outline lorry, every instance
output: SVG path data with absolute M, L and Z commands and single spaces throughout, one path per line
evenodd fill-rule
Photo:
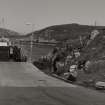
M 12 45 L 10 40 L 6 38 L 0 38 L 0 61 L 11 61 L 22 62 L 26 62 L 27 61 L 27 57 L 22 53 L 22 48 L 21 48 L 17 46 Z

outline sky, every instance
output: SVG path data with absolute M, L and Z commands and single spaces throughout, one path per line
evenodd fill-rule
M 0 27 L 2 27 L 16 31 L 20 33 L 28 33 L 34 30 L 39 30 L 46 27 L 54 25 L 66 24 L 77 23 L 81 24 L 94 25 L 96 21 L 96 25 L 101 25 L 101 26 L 105 25 L 105 0 L 0 0 Z

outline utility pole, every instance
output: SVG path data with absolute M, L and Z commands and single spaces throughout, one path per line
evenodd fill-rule
M 5 27 L 5 21 L 3 16 L 2 21 L 2 25 L 4 29 Z
M 97 26 L 97 21 L 95 19 L 94 26 Z
M 2 27 L 3 28 L 5 28 L 5 23 L 4 16 L 1 21 Z M 4 37 L 3 32 L 1 36 L 3 39 Z
M 33 30 L 34 32 L 34 27 L 35 25 L 31 23 L 27 23 L 26 25 L 30 25 L 32 28 L 32 33 L 30 37 L 30 51 L 29 62 L 32 62 L 32 58 L 33 46 L 34 33 Z

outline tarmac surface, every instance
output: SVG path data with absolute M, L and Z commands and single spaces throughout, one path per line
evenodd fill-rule
M 34 66 L 30 63 L 11 62 L 0 62 L 0 105 L 105 105 L 105 93 L 97 92 L 99 91 L 92 90 L 78 86 L 67 83 L 56 78 L 51 77 L 45 74 L 39 70 Z

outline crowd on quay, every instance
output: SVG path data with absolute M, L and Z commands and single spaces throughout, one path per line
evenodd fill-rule
M 48 65 L 50 65 L 49 68 L 51 73 L 53 73 L 64 78 L 73 82 L 76 81 L 78 75 L 78 71 L 81 70 L 82 70 L 86 71 L 88 67 L 88 65 L 91 63 L 87 60 L 79 60 L 80 56 L 81 56 L 81 52 L 79 48 L 73 48 L 73 46 L 71 45 L 68 46 L 67 44 L 66 46 L 61 48 L 62 47 L 56 47 L 46 56 L 42 56 L 41 59 L 43 62 L 47 62 Z
M 68 80 L 72 81 L 76 81 L 78 75 L 78 71 L 81 70 L 85 71 L 83 72 L 88 72 L 88 69 L 91 64 L 91 62 L 88 58 L 90 57 L 83 57 L 83 59 L 81 59 L 83 55 L 82 50 L 86 47 L 93 41 L 94 41 L 95 37 L 101 33 L 97 30 L 92 30 L 92 32 L 87 36 L 83 39 L 82 40 L 80 36 L 80 39 L 81 45 L 78 49 L 76 46 L 76 48 L 71 44 L 65 44 L 65 46 L 63 47 L 57 47 L 52 50 L 47 56 L 42 56 L 41 60 L 46 62 L 47 60 L 47 64 L 50 65 L 50 72 L 54 73 L 63 77 Z

